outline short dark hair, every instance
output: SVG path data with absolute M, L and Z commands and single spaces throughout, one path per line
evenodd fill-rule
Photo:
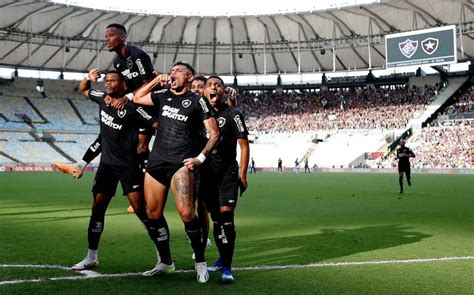
M 120 74 L 122 73 L 116 70 L 109 70 L 106 74 L 106 75 L 111 74 L 115 74 L 119 76 L 120 80 L 124 81 L 124 78 L 122 74 Z
M 114 28 L 118 30 L 124 34 L 126 35 L 127 34 L 126 29 L 122 24 L 116 23 L 111 23 L 113 24 L 109 24 L 106 28 L 106 29 L 109 28 Z
M 220 77 L 216 75 L 212 75 L 208 77 L 206 81 L 212 78 L 218 79 L 221 83 L 223 87 L 225 83 L 224 82 L 221 77 Z
M 188 63 L 183 61 L 175 61 L 177 62 L 173 63 L 172 67 L 178 66 L 179 65 L 184 66 L 191 72 L 193 76 L 195 75 L 195 71 L 193 67 Z
M 201 81 L 205 83 L 206 83 L 207 79 L 207 78 L 202 75 L 196 75 L 198 76 L 194 76 L 191 82 L 197 81 Z

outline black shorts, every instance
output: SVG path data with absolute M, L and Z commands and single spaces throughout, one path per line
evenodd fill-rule
M 130 166 L 120 166 L 100 163 L 94 181 L 92 191 L 94 194 L 101 193 L 110 196 L 114 196 L 116 194 L 116 190 L 119 180 L 122 187 L 123 195 L 127 195 L 128 193 L 143 190 L 143 175 L 137 163 Z
M 398 172 L 400 173 L 404 172 L 406 173 L 410 173 L 411 171 L 410 165 L 404 164 L 398 164 Z
M 234 207 L 237 205 L 238 187 L 238 167 L 231 167 L 233 168 L 222 171 L 216 172 L 209 169 L 202 169 L 200 177 L 200 185 L 198 199 L 207 205 L 209 212 L 219 212 L 221 206 L 227 206 Z
M 169 188 L 170 187 L 172 178 L 176 172 L 184 166 L 183 164 L 162 163 L 150 168 L 147 169 L 147 173 L 157 181 Z

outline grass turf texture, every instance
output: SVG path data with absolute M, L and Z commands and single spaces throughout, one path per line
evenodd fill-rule
M 305 264 L 327 262 L 414 259 L 460 256 L 474 256 L 474 175 L 413 175 L 413 187 L 405 186 L 405 195 L 398 194 L 398 176 L 394 174 L 334 174 L 263 174 L 249 175 L 250 188 L 239 201 L 236 217 L 237 241 L 234 266 L 243 266 Z M 229 286 L 221 286 L 219 274 L 212 274 L 208 285 L 196 284 L 194 272 L 173 274 L 164 277 L 150 278 L 135 276 L 120 278 L 101 278 L 77 281 L 50 281 L 0 286 L 0 294 L 58 294 L 62 293 L 79 294 L 128 293 L 184 292 L 213 293 L 220 291 L 231 293 L 444 293 L 471 294 L 474 289 L 474 260 L 430 262 L 409 264 L 361 265 L 275 270 L 246 270 L 233 272 L 237 282 Z M 84 258 L 87 247 L 87 228 L 92 197 L 90 191 L 93 175 L 88 173 L 79 181 L 58 173 L 1 173 L 0 181 L 0 264 L 49 264 L 69 266 Z M 152 268 L 156 260 L 153 247 L 143 227 L 134 215 L 126 213 L 127 202 L 120 194 L 110 204 L 100 245 L 100 273 L 140 272 Z M 170 225 L 172 254 L 178 269 L 193 269 L 192 253 L 171 197 L 168 202 L 165 214 Z M 47 269 L 0 268 L 0 281 L 68 276 L 79 276 L 74 271 Z M 210 264 L 218 257 L 215 245 L 205 253 Z

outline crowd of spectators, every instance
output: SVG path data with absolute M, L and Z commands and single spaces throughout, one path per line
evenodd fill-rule
M 414 150 L 416 157 L 411 161 L 414 168 L 472 168 L 472 149 L 471 145 L 472 127 L 472 123 L 466 120 L 458 122 L 452 126 L 434 127 L 423 128 L 414 138 L 410 140 L 410 147 Z
M 444 113 L 446 115 L 454 115 L 461 114 L 470 113 L 474 112 L 474 89 L 469 88 L 466 90 L 457 97 L 455 102 L 452 106 L 447 107 Z
M 473 122 L 468 120 L 463 120 L 455 121 L 451 120 L 449 121 L 439 121 L 435 122 L 435 127 L 426 127 L 420 130 L 420 132 L 408 139 L 407 144 L 415 153 L 416 157 L 411 159 L 412 168 L 472 168 L 474 163 L 473 152 L 473 138 L 474 134 L 473 127 Z M 370 162 L 370 167 L 375 168 L 388 168 L 397 166 L 397 161 L 393 153 L 385 157 L 381 156 Z
M 436 88 L 427 86 L 423 89 L 402 87 L 393 89 L 371 88 L 337 91 L 299 92 L 287 93 L 242 93 L 239 104 L 242 111 L 246 117 L 249 129 L 264 132 L 290 132 L 316 130 L 355 129 L 397 129 L 405 127 L 414 113 L 422 111 L 430 100 L 436 93 Z

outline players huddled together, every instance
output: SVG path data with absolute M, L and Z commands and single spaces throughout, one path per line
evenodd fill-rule
M 144 276 L 162 275 L 176 271 L 171 253 L 170 234 L 164 211 L 169 189 L 173 194 L 178 212 L 193 251 L 198 283 L 206 283 L 209 278 L 208 271 L 221 271 L 221 282 L 233 283 L 232 264 L 236 237 L 234 213 L 240 189 L 240 196 L 246 190 L 249 153 L 248 133 L 244 118 L 236 107 L 236 91 L 231 88 L 225 88 L 223 80 L 217 76 L 196 76 L 193 67 L 185 62 L 175 62 L 169 73 L 159 74 L 153 71 L 151 60 L 144 51 L 126 43 L 126 30 L 123 25 L 114 23 L 107 26 L 105 36 L 105 44 L 109 51 L 116 53 L 113 63 L 115 69 L 105 73 L 105 91 L 92 88 L 92 82 L 97 82 L 102 73 L 93 68 L 81 82 L 79 88 L 83 95 L 98 104 L 100 119 L 100 133 L 97 139 L 87 150 L 81 161 L 73 165 L 57 164 L 60 170 L 79 179 L 88 164 L 101 153 L 100 163 L 92 186 L 93 204 L 87 233 L 88 249 L 86 257 L 70 268 L 79 272 L 95 267 L 99 264 L 98 253 L 100 237 L 104 229 L 105 215 L 107 208 L 115 193 L 119 180 L 133 210 L 144 226 L 156 249 L 158 261 L 151 270 L 143 272 Z M 213 233 L 220 258 L 208 268 L 205 257 L 209 228 L 208 212 L 213 222 Z M 150 151 L 147 145 L 154 134 L 155 140 Z M 240 168 L 237 159 L 236 146 L 240 148 Z

